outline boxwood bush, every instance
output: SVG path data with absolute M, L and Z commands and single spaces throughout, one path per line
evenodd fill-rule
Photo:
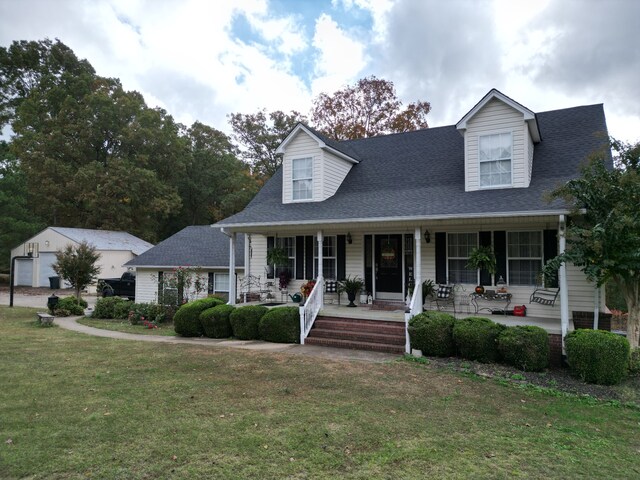
M 455 319 L 452 315 L 443 312 L 435 311 L 427 311 L 413 317 L 409 323 L 409 332 L 411 347 L 422 351 L 423 355 L 431 356 L 446 357 L 454 355 L 455 351 L 455 345 L 453 339 L 453 330 Z
M 548 366 L 549 354 L 549 338 L 547 332 L 542 328 L 535 326 L 516 326 L 505 328 L 500 334 L 498 338 L 498 350 L 504 362 L 517 368 L 526 371 L 542 371 Z
M 259 321 L 268 311 L 267 307 L 261 306 L 250 306 L 252 305 L 237 308 L 231 313 L 230 318 L 233 334 L 237 338 L 245 340 L 258 339 L 259 337 Z
M 631 351 L 630 355 L 629 370 L 630 375 L 640 375 L 640 348 L 636 348 Z
M 300 316 L 298 307 L 278 307 L 270 310 L 262 317 L 259 323 L 259 335 L 261 339 L 272 342 L 287 343 L 298 343 L 300 336 Z
M 96 318 L 103 319 L 113 319 L 117 318 L 124 319 L 128 318 L 129 309 L 133 302 L 119 297 L 106 297 L 102 298 L 98 298 L 96 304 L 92 317 Z
M 174 315 L 174 329 L 179 335 L 187 337 L 197 337 L 203 335 L 203 328 L 199 318 L 201 312 L 207 309 L 223 304 L 223 301 L 217 298 L 210 297 L 193 301 L 181 306 Z
M 572 373 L 586 382 L 607 385 L 613 385 L 619 383 L 626 374 L 629 366 L 630 352 L 629 342 L 626 338 L 607 331 L 597 330 L 579 329 L 568 334 L 565 340 L 565 344 L 568 363 Z
M 55 308 L 54 314 L 58 316 L 77 315 L 84 315 L 84 310 L 87 306 L 87 302 L 82 299 L 78 300 L 75 296 L 68 296 L 59 299 L 58 303 Z
M 456 349 L 460 356 L 472 360 L 477 360 L 484 363 L 494 362 L 499 359 L 499 354 L 497 346 L 497 338 L 505 327 L 502 325 L 494 323 L 490 319 L 481 317 L 469 317 L 464 319 L 456 320 L 453 330 L 453 337 Z
M 231 305 L 220 305 L 204 310 L 200 315 L 200 320 L 204 331 L 204 335 L 211 338 L 227 338 L 232 336 L 232 330 L 229 318 L 231 314 L 236 308 Z

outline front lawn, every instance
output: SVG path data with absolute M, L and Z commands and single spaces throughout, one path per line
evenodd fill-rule
M 172 324 L 163 324 L 158 326 L 158 328 L 149 329 L 143 325 L 131 325 L 127 320 L 115 319 L 96 319 L 85 317 L 78 320 L 78 323 L 88 326 L 102 329 L 130 333 L 148 335 L 177 336 L 177 335 Z
M 147 343 L 92 337 L 60 328 L 40 328 L 34 323 L 34 310 L 0 307 L 0 465 L 0 478 L 358 478 L 575 478 L 628 478 L 640 476 L 640 411 L 578 399 L 552 396 L 408 362 L 380 364 L 326 360 L 314 357 L 195 346 Z

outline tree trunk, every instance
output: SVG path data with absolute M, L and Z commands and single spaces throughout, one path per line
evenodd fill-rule
M 640 282 L 632 282 L 629 284 L 622 285 L 622 290 L 626 301 L 628 314 L 627 325 L 627 338 L 632 349 L 638 348 L 640 339 Z
M 81 299 L 81 289 L 77 287 L 76 290 L 76 297 L 78 301 L 79 303 Z

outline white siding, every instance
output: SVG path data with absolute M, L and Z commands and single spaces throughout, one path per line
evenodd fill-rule
M 298 158 L 313 158 L 313 192 L 314 197 L 311 201 L 318 201 L 321 196 L 321 188 L 319 183 L 319 179 L 321 175 L 321 164 L 322 152 L 316 141 L 304 132 L 299 132 L 293 140 L 288 145 L 285 153 L 283 157 L 283 203 L 292 203 L 292 160 Z
M 323 188 L 322 195 L 322 201 L 334 195 L 342 183 L 352 167 L 352 164 L 338 157 L 327 152 L 323 152 L 323 162 L 322 160 L 323 173 L 321 179 L 321 183 Z
M 480 190 L 479 181 L 478 148 L 478 137 L 485 135 L 510 132 L 512 136 L 512 171 L 513 187 L 524 187 L 528 185 L 527 180 L 528 173 L 525 158 L 525 142 L 524 115 L 513 108 L 496 99 L 492 99 L 482 108 L 476 114 L 467 124 L 467 129 L 465 133 L 465 191 Z
M 158 269 L 152 269 L 136 268 L 136 277 L 135 300 L 138 303 L 156 303 L 158 298 Z

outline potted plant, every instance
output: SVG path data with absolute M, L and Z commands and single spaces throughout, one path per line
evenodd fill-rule
M 340 288 L 347 294 L 348 300 L 351 302 L 346 306 L 351 307 L 356 307 L 354 301 L 358 292 L 364 287 L 364 281 L 360 277 L 356 276 L 352 277 L 348 276 L 340 282 Z
M 434 281 L 430 279 L 426 280 L 422 283 L 422 290 L 423 302 L 427 300 L 427 298 L 434 298 L 436 293 L 436 289 Z
M 472 269 L 487 270 L 492 276 L 497 272 L 496 263 L 496 258 L 490 246 L 481 246 L 473 249 L 470 253 L 466 267 Z M 480 294 L 484 293 L 484 288 L 481 284 L 476 287 L 476 293 Z
M 274 277 L 274 267 L 283 267 L 288 265 L 288 255 L 286 249 L 282 247 L 275 246 L 269 250 L 268 250 L 266 258 L 267 264 L 267 269 L 269 277 Z

